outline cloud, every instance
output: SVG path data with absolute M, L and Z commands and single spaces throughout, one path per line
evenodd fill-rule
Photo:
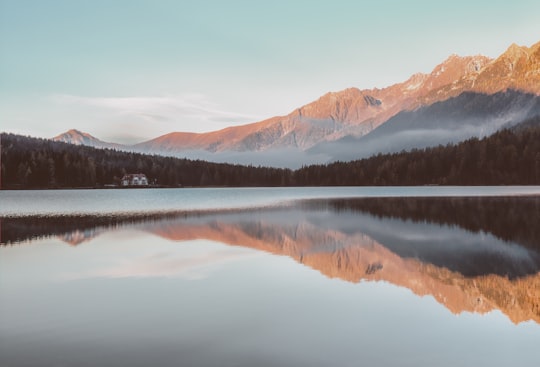
M 232 122 L 245 121 L 253 121 L 261 117 L 256 116 L 221 110 L 214 104 L 208 101 L 203 95 L 197 94 L 188 94 L 180 96 L 156 97 L 86 97 L 63 94 L 54 95 L 54 100 L 62 104 L 71 104 L 96 107 L 110 110 L 118 114 L 145 116 L 160 120 L 167 119 L 178 119 L 184 117 L 193 117 L 204 120 L 213 121 L 228 121 Z
M 173 131 L 207 132 L 229 126 L 258 121 L 262 117 L 224 110 L 201 94 L 192 93 L 183 95 L 154 97 L 89 97 L 65 94 L 54 94 L 51 99 L 60 107 L 77 112 L 82 116 L 93 116 L 96 124 L 107 122 L 108 135 L 114 134 L 114 130 L 129 127 L 137 129 L 145 135 L 147 130 L 159 133 L 167 133 Z M 152 126 L 143 126 L 150 123 Z

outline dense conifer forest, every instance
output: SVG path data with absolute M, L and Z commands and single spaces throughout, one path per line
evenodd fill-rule
M 97 188 L 119 183 L 120 178 L 126 173 L 144 173 L 151 183 L 164 187 L 195 187 L 218 186 L 236 187 L 271 186 L 434 185 L 525 185 L 540 184 L 540 129 L 535 122 L 513 130 L 503 130 L 483 139 L 473 138 L 458 144 L 391 154 L 380 154 L 370 158 L 347 162 L 337 162 L 324 165 L 311 165 L 295 170 L 216 163 L 79 146 L 48 140 L 3 133 L 1 137 L 1 189 L 13 189 L 78 188 L 84 187 Z
M 285 180 L 292 176 L 290 171 L 281 169 L 252 167 L 239 165 L 210 163 L 209 162 L 118 151 L 110 149 L 101 149 L 8 134 L 2 134 L 2 183 L 2 188 L 55 188 L 100 187 L 112 184 L 117 184 L 125 173 L 145 173 L 150 183 L 168 187 L 191 186 L 268 186 L 291 185 Z

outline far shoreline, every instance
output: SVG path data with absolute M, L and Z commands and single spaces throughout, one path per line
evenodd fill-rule
M 267 186 L 221 186 L 217 185 L 197 186 L 185 186 L 181 185 L 177 186 L 157 185 L 137 186 L 133 185 L 127 186 L 106 186 L 56 187 L 18 187 L 14 186 L 6 187 L 0 187 L 0 191 L 47 191 L 70 190 L 101 190 L 144 189 L 194 189 L 199 188 L 203 189 L 210 188 L 220 189 L 237 188 L 325 188 L 342 188 L 347 187 L 370 188 L 376 187 L 379 188 L 404 188 L 408 187 L 412 188 L 417 187 L 463 188 L 492 187 L 540 187 L 540 185 L 534 184 L 514 184 L 510 185 L 506 184 L 482 185 L 483 184 L 471 185 L 461 185 L 457 184 L 453 185 L 428 184 L 418 185 L 405 185 L 313 185 Z

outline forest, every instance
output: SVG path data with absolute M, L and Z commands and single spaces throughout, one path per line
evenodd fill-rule
M 118 184 L 122 176 L 127 173 L 144 173 L 152 184 L 158 187 L 239 187 L 272 186 L 362 186 L 421 185 L 540 185 L 540 127 L 534 123 L 516 128 L 503 130 L 483 139 L 473 138 L 462 143 L 390 154 L 383 154 L 360 160 L 306 166 L 296 170 L 226 164 L 105 149 L 100 149 L 5 133 L 1 133 L 1 170 L 0 183 L 2 189 L 96 188 Z

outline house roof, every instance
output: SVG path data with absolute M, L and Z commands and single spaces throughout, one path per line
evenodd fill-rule
M 138 173 L 134 174 L 125 174 L 122 179 L 126 179 L 141 178 L 146 178 L 146 175 L 141 173 Z

